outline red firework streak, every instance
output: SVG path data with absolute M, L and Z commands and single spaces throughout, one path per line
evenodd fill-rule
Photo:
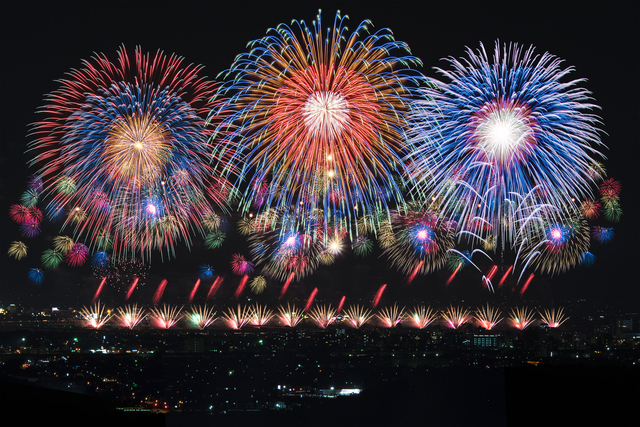
M 534 277 L 534 274 L 532 273 L 527 280 L 523 286 L 520 291 L 520 296 L 522 296 L 527 289 L 529 285 Z
M 106 281 L 106 279 L 108 278 L 104 277 L 101 282 L 96 292 L 92 301 L 92 303 L 96 303 L 95 302 L 98 298 Z
M 167 280 L 163 279 L 159 285 L 153 297 L 152 302 L 153 305 L 157 305 L 162 297 L 163 294 L 167 284 Z
M 218 276 L 215 280 L 211 286 L 206 298 L 208 301 L 210 297 L 214 296 L 217 291 L 217 290 L 222 283 L 224 279 L 222 277 Z
M 410 283 L 413 281 L 417 274 L 420 269 L 424 263 L 424 261 L 420 261 L 416 267 L 408 278 L 408 283 Z
M 319 289 L 315 288 L 314 289 L 311 293 L 304 310 L 304 312 L 308 312 L 313 304 L 314 300 L 315 297 Z
M 240 297 L 244 289 L 249 278 L 249 276 L 248 275 L 244 275 L 241 280 L 239 285 L 234 295 L 234 298 L 237 299 Z
M 192 302 L 194 298 L 201 281 L 201 279 L 197 279 L 197 280 L 190 294 L 189 299 L 189 303 L 191 303 Z
M 498 285 L 498 287 L 501 287 L 504 283 L 506 279 L 512 270 L 513 268 L 513 266 L 510 266 L 508 270 L 505 273 L 501 279 Z
M 344 305 L 346 299 L 346 295 L 342 297 L 339 303 L 336 313 L 336 315 L 340 313 Z
M 139 280 L 139 278 L 137 277 L 135 277 L 130 286 L 127 292 L 125 300 L 127 300 L 129 299 L 137 284 Z
M 454 271 L 451 275 L 449 279 L 447 280 L 446 285 L 447 286 L 450 284 L 455 277 L 457 273 L 460 269 L 462 267 L 463 263 L 459 263 L 455 270 Z
M 293 271 L 288 277 L 283 287 L 279 296 L 279 300 L 281 300 L 286 292 L 295 275 L 295 274 Z
M 387 285 L 385 284 L 383 284 L 379 289 L 375 295 L 372 304 L 372 308 L 374 309 L 376 308 L 385 289 Z

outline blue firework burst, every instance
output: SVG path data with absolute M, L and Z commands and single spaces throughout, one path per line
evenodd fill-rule
M 546 216 L 560 216 L 559 211 L 572 215 L 577 209 L 576 200 L 592 194 L 591 186 L 602 174 L 593 157 L 600 158 L 599 117 L 591 112 L 597 106 L 591 103 L 590 93 L 580 86 L 584 79 L 564 81 L 574 68 L 561 68 L 562 60 L 548 53 L 536 55 L 533 46 L 525 50 L 516 44 L 502 45 L 496 41 L 493 59 L 489 58 L 482 44 L 476 52 L 468 48 L 466 59 L 448 58 L 450 69 L 436 69 L 448 82 L 431 79 L 428 87 L 422 89 L 423 99 L 411 114 L 410 143 L 413 149 L 408 158 L 411 177 L 421 195 L 437 201 L 448 215 L 460 214 L 460 225 L 485 237 L 492 234 L 512 243 L 518 233 L 513 228 L 525 224 L 531 226 L 537 222 L 524 220 L 533 212 L 546 211 Z M 478 230 L 477 223 L 486 224 Z
M 44 279 L 44 273 L 42 269 L 36 268 L 31 268 L 28 273 L 27 277 L 32 283 L 36 285 L 40 285 L 43 283 Z
M 199 268 L 199 275 L 200 279 L 205 280 L 209 280 L 213 278 L 213 274 L 215 271 L 211 266 L 206 264 L 202 264 Z

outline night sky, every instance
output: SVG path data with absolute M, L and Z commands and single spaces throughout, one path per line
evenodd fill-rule
M 397 40 L 405 41 L 424 64 L 420 71 L 435 78 L 434 66 L 447 67 L 441 58 L 463 56 L 467 45 L 475 50 L 481 41 L 490 52 L 496 40 L 536 46 L 536 53 L 549 52 L 565 60 L 563 67 L 576 67 L 570 78 L 586 78 L 585 87 L 593 93 L 603 124 L 607 175 L 622 181 L 621 205 L 624 213 L 621 222 L 614 224 L 615 238 L 606 245 L 591 244 L 597 262 L 589 269 L 582 267 L 554 277 L 537 275 L 524 298 L 548 303 L 585 298 L 611 302 L 638 302 L 638 266 L 640 233 L 638 120 L 640 116 L 640 32 L 638 28 L 640 2 L 427 2 L 423 5 L 405 1 L 383 2 L 158 2 L 16 2 L 4 1 L 0 6 L 0 36 L 2 60 L 0 67 L 1 106 L 0 125 L 0 249 L 0 304 L 19 303 L 26 305 L 88 305 L 99 283 L 87 263 L 84 267 L 46 270 L 44 284 L 36 287 L 26 279 L 28 268 L 40 266 L 40 255 L 58 231 L 51 225 L 34 239 L 20 239 L 18 226 L 8 218 L 8 207 L 18 202 L 29 174 L 37 172 L 26 167 L 29 124 L 38 120 L 37 108 L 43 104 L 43 96 L 59 88 L 55 81 L 99 51 L 113 59 L 121 44 L 131 50 L 138 45 L 150 53 L 158 50 L 183 56 L 186 63 L 202 64 L 211 79 L 230 66 L 235 56 L 245 50 L 248 41 L 263 37 L 267 29 L 295 19 L 311 22 L 321 8 L 325 26 L 332 24 L 336 9 L 350 17 L 348 27 L 354 29 L 362 20 L 371 19 L 375 29 L 391 28 Z M 389 284 L 383 302 L 431 299 L 446 302 L 454 300 L 518 300 L 517 296 L 503 292 L 493 295 L 482 289 L 480 273 L 468 269 L 448 287 L 444 285 L 450 273 L 445 271 L 417 278 L 408 285 L 377 252 L 362 260 L 350 255 L 291 286 L 289 296 L 304 298 L 317 286 L 320 298 L 332 303 L 345 294 L 348 300 L 370 299 L 383 282 Z M 219 298 L 230 298 L 240 278 L 229 271 L 229 253 L 240 252 L 250 255 L 243 238 L 232 228 L 221 251 L 206 250 L 197 237 L 190 252 L 181 248 L 176 259 L 164 263 L 156 256 L 145 286 L 133 294 L 132 301 L 147 304 L 161 279 L 168 279 L 165 301 L 183 304 L 198 276 L 197 267 L 205 262 L 227 277 Z M 12 240 L 24 240 L 30 248 L 29 258 L 17 261 L 5 254 Z M 264 302 L 275 302 L 282 284 L 271 280 L 269 289 L 257 299 Z M 103 297 L 118 305 L 124 302 L 123 294 L 107 288 Z M 495 255 L 500 266 L 508 266 L 514 254 Z

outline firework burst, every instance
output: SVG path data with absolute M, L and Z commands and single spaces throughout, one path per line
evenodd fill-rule
M 262 305 L 256 304 L 252 308 L 251 320 L 248 322 L 252 325 L 257 326 L 264 326 L 268 324 L 271 319 L 275 316 L 275 312 Z
M 441 316 L 447 326 L 453 329 L 457 329 L 469 321 L 469 311 L 462 307 L 456 307 L 450 306 L 440 314 Z
M 532 311 L 526 307 L 520 308 L 516 307 L 515 309 L 511 309 L 510 315 L 510 319 L 514 327 L 520 330 L 524 330 L 536 320 Z
M 393 51 L 408 53 L 407 45 L 394 40 L 390 30 L 382 30 L 367 36 L 369 21 L 362 22 L 353 33 L 348 33 L 344 18 L 337 13 L 332 29 L 323 28 L 320 14 L 309 28 L 305 22 L 295 21 L 293 28 L 283 24 L 269 31 L 270 35 L 250 43 L 251 50 L 238 56 L 230 69 L 223 74 L 230 78 L 224 89 L 233 93 L 226 104 L 234 112 L 220 127 L 231 135 L 222 141 L 221 149 L 239 147 L 231 162 L 241 168 L 241 179 L 249 181 L 241 197 L 241 205 L 246 211 L 252 206 L 287 208 L 300 203 L 307 214 L 321 208 L 329 218 L 330 213 L 340 209 L 350 220 L 379 204 L 386 206 L 388 199 L 403 200 L 394 176 L 402 174 L 403 166 L 405 115 L 412 98 L 413 86 L 423 80 L 422 75 L 408 68 L 420 61 L 411 56 L 390 56 Z
M 343 317 L 349 326 L 358 329 L 365 325 L 373 316 L 371 310 L 361 305 L 356 305 L 348 308 L 344 313 Z
M 309 312 L 309 316 L 313 319 L 320 328 L 325 329 L 330 325 L 336 321 L 336 313 L 330 304 L 328 305 L 316 306 Z
M 487 330 L 492 330 L 496 325 L 502 321 L 501 313 L 500 310 L 490 306 L 488 304 L 485 306 L 477 309 L 474 316 L 478 323 L 481 327 Z
M 135 327 L 144 319 L 145 315 L 145 311 L 142 307 L 138 307 L 137 304 L 133 304 L 118 308 L 118 315 L 117 315 L 119 323 L 124 327 L 131 329 Z
M 216 311 L 213 310 L 213 307 L 201 306 L 195 306 L 191 308 L 191 311 L 187 315 L 187 319 L 195 326 L 201 330 L 203 330 L 213 323 L 214 323 L 216 319 L 215 317 Z
M 227 312 L 223 316 L 227 324 L 231 329 L 238 330 L 243 328 L 252 319 L 253 311 L 251 307 L 247 306 L 241 307 L 239 304 L 236 309 L 229 308 Z
M 168 304 L 163 304 L 162 308 L 156 307 L 151 308 L 151 314 L 154 321 L 157 327 L 164 329 L 168 329 L 174 326 L 183 316 L 182 307 L 172 306 L 166 305 Z
M 437 320 L 438 316 L 436 312 L 432 308 L 428 306 L 421 305 L 414 308 L 412 312 L 406 317 L 410 320 L 410 324 L 420 329 L 423 329 L 427 327 L 432 323 Z
M 302 321 L 304 314 L 303 310 L 291 305 L 287 302 L 287 306 L 279 306 L 280 319 L 283 324 L 289 327 L 294 327 L 298 325 Z
M 601 146 L 599 134 L 600 118 L 590 112 L 597 106 L 591 103 L 590 93 L 580 86 L 584 79 L 561 82 L 574 68 L 561 68 L 562 60 L 548 53 L 536 55 L 533 47 L 524 49 L 516 44 L 502 45 L 496 42 L 492 61 L 482 46 L 475 52 L 467 48 L 467 58 L 460 59 L 448 58 L 451 70 L 437 69 L 450 83 L 430 79 L 431 84 L 421 90 L 424 96 L 418 108 L 412 114 L 413 125 L 410 138 L 413 149 L 409 157 L 412 178 L 416 181 L 418 191 L 426 197 L 438 199 L 445 216 L 459 215 L 461 228 L 475 232 L 482 240 L 492 234 L 504 243 L 513 243 L 519 227 L 531 225 L 525 221 L 529 214 L 527 209 L 513 209 L 514 197 L 530 197 L 532 206 L 548 206 L 571 213 L 578 210 L 575 200 L 587 198 L 592 194 L 591 185 L 605 173 L 591 157 L 602 157 L 595 147 Z
M 168 257 L 174 254 L 174 245 L 181 241 L 190 244 L 193 229 L 205 233 L 201 219 L 213 212 L 213 205 L 223 205 L 229 187 L 219 178 L 212 165 L 225 162 L 221 157 L 210 163 L 213 148 L 209 140 L 215 125 L 207 121 L 206 116 L 217 107 L 216 86 L 200 76 L 203 66 L 183 65 L 183 59 L 174 55 L 169 57 L 160 52 L 150 56 L 137 47 L 132 55 L 123 48 L 118 51 L 118 62 L 113 64 L 105 54 L 98 54 L 60 80 L 60 88 L 46 97 L 47 103 L 40 111 L 45 117 L 34 125 L 35 140 L 29 145 L 34 157 L 30 165 L 38 165 L 44 193 L 55 206 L 74 206 L 63 227 L 73 227 L 75 239 L 85 241 L 92 248 L 97 246 L 97 237 L 104 229 L 110 234 L 113 244 L 113 256 L 149 258 L 151 251 L 158 250 Z
M 570 318 L 564 315 L 564 308 L 560 307 L 557 311 L 554 309 L 549 310 L 545 310 L 542 312 L 537 312 L 540 316 L 542 323 L 546 325 L 551 328 L 557 328 L 564 322 Z
M 43 283 L 44 279 L 44 272 L 42 269 L 38 268 L 30 268 L 28 272 L 27 276 L 30 281 L 34 284 L 36 285 L 40 285 Z
M 381 325 L 388 328 L 392 328 L 403 322 L 406 319 L 407 315 L 404 310 L 404 307 L 400 308 L 395 304 L 391 307 L 387 307 L 380 310 L 376 315 L 377 318 Z
M 111 318 L 112 314 L 110 310 L 107 310 L 105 305 L 100 303 L 98 300 L 93 306 L 87 307 L 83 307 L 80 312 L 84 325 L 91 328 L 96 329 L 100 328 Z
M 442 268 L 448 260 L 448 250 L 454 248 L 455 223 L 438 218 L 436 213 L 421 209 L 415 204 L 407 205 L 407 210 L 403 212 L 399 211 L 392 211 L 388 223 L 381 227 L 379 234 L 380 245 L 383 249 L 383 254 L 391 260 L 393 266 L 403 273 L 415 277 L 416 274 L 425 274 Z
M 20 241 L 13 241 L 10 245 L 7 253 L 11 256 L 17 260 L 20 260 L 26 257 L 28 252 L 28 248 L 27 245 Z

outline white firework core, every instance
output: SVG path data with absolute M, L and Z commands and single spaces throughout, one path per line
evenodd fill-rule
M 347 100 L 341 94 L 332 92 L 323 91 L 311 93 L 305 103 L 303 112 L 304 122 L 312 137 L 322 137 L 330 139 L 338 135 L 341 130 L 345 128 L 349 117 L 349 108 Z
M 534 131 L 531 125 L 531 119 L 522 113 L 521 109 L 510 106 L 506 107 L 500 107 L 484 114 L 480 120 L 476 128 L 475 135 L 478 146 L 484 153 L 488 159 L 495 160 L 502 163 L 511 161 L 515 158 L 521 159 L 524 154 L 528 153 L 531 146 L 534 142 Z

